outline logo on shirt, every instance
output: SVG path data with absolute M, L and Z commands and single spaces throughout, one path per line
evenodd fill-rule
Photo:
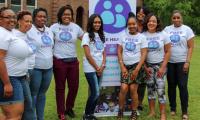
M 134 51 L 136 48 L 136 44 L 133 42 L 127 42 L 125 45 L 125 49 L 129 51 Z
M 158 49 L 159 47 L 159 42 L 157 41 L 150 41 L 148 44 L 148 48 L 151 49 Z
M 48 45 L 50 45 L 52 42 L 51 38 L 49 36 L 45 35 L 44 35 L 41 37 L 43 44 Z
M 103 50 L 104 46 L 103 42 L 101 41 L 96 41 L 95 44 L 96 49 L 99 50 Z
M 65 32 L 61 32 L 59 35 L 60 40 L 64 41 L 68 41 L 72 39 L 72 36 L 70 32 L 64 31 Z
M 29 45 L 33 52 L 34 54 L 36 52 L 37 48 L 33 43 L 28 43 L 28 45 Z
M 178 43 L 180 40 L 180 36 L 178 34 L 174 34 L 170 36 L 170 39 L 172 43 Z
M 105 32 L 110 33 L 118 33 L 125 29 L 126 19 L 128 15 L 129 11 L 131 11 L 131 8 L 129 4 L 126 0 L 99 0 L 99 1 L 95 7 L 95 11 L 94 12 L 98 14 L 102 17 L 104 25 L 104 28 Z

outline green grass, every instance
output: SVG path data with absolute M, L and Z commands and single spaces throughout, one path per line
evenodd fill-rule
M 200 83 L 198 79 L 200 72 L 199 70 L 200 66 L 200 61 L 199 63 L 200 57 L 200 37 L 195 38 L 195 47 L 192 60 L 191 63 L 189 79 L 189 86 L 188 84 L 189 90 L 189 114 L 190 120 L 199 120 L 198 116 L 200 112 Z M 77 117 L 73 119 L 69 118 L 67 119 L 70 120 L 80 120 L 83 114 L 84 109 L 88 94 L 88 87 L 84 74 L 83 75 L 82 62 L 83 50 L 80 46 L 80 42 L 77 43 L 78 47 L 78 55 L 80 62 L 80 78 L 79 89 L 75 104 L 75 108 L 74 109 L 76 113 Z M 52 80 L 51 85 L 48 91 L 47 95 L 47 99 L 45 111 L 45 120 L 57 120 L 57 114 L 56 109 L 54 80 Z M 152 119 L 147 118 L 148 110 L 147 96 L 145 96 L 144 105 L 144 110 L 141 114 L 138 120 L 159 120 L 159 115 L 158 104 L 156 108 L 157 114 L 156 118 L 152 118 Z M 173 117 L 174 118 L 170 117 L 169 113 L 169 107 L 167 102 L 167 116 L 168 120 L 180 120 L 181 118 L 180 101 L 178 96 L 177 98 L 178 105 L 177 108 L 177 116 Z M 100 118 L 100 120 L 113 120 L 116 118 L 114 117 L 103 117 L 105 118 Z

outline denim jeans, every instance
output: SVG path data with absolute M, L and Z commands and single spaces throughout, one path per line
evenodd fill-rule
M 85 115 L 89 115 L 94 114 L 95 108 L 96 107 L 98 98 L 100 94 L 100 82 L 101 78 L 97 76 L 96 72 L 91 72 L 89 73 L 85 73 L 86 78 L 89 85 L 90 90 L 90 94 L 86 104 L 85 113 Z
M 32 80 L 30 82 L 30 86 L 32 98 L 34 113 L 34 120 L 44 120 L 44 111 L 46 99 L 46 95 L 45 95 L 49 87 L 52 77 L 52 68 L 48 69 L 38 69 L 34 68 L 33 73 Z
M 32 99 L 29 85 L 30 83 L 31 78 L 33 69 L 29 69 L 28 72 L 29 75 L 27 76 L 29 76 L 25 82 L 24 80 L 24 88 L 26 88 L 27 94 L 24 94 L 24 110 L 22 118 L 22 120 L 34 120 L 34 111 L 32 105 Z

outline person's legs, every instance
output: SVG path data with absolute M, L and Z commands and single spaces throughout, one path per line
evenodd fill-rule
M 176 69 L 176 64 L 174 63 L 168 63 L 167 77 L 168 87 L 168 95 L 170 107 L 170 109 L 173 115 L 176 111 L 176 93 L 177 81 L 177 77 L 176 77 L 178 73 Z
M 130 85 L 130 92 L 132 101 L 131 108 L 132 106 L 132 110 L 137 110 L 138 104 L 138 93 L 137 95 L 138 84 L 134 84 L 134 83 Z
M 137 114 L 138 100 L 138 93 L 137 95 L 138 84 L 133 83 L 133 84 L 130 85 L 130 91 L 132 102 L 131 106 L 132 112 L 130 119 L 131 117 L 131 120 L 136 120 L 137 118 Z
M 66 84 L 67 72 L 67 63 L 65 63 L 61 60 L 59 60 L 55 58 L 54 59 L 53 71 L 54 73 L 55 83 L 56 99 L 57 109 L 57 113 L 60 115 L 64 115 L 65 109 L 65 88 Z
M 20 80 L 24 80 L 22 79 L 26 77 L 9 77 L 11 84 L 13 88 L 13 95 L 11 97 L 7 98 L 4 97 L 4 92 L 3 92 L 4 90 L 2 81 L 0 79 L 0 107 L 2 110 L 3 116 L 5 120 L 20 120 L 22 116 L 24 109 L 24 99 L 23 88 L 21 83 Z
M 146 83 L 142 83 L 138 85 L 138 91 L 137 89 L 138 99 L 138 110 L 143 110 L 142 102 L 143 102 L 144 97 L 146 89 Z
M 46 93 L 49 87 L 52 77 L 52 68 L 48 69 L 43 69 L 42 72 L 42 79 L 40 88 L 38 94 L 36 106 L 37 118 L 37 120 L 44 120 L 44 111 L 46 100 Z
M 13 103 L 15 104 L 6 105 L 2 105 L 0 106 L 2 109 L 2 111 L 5 116 L 5 120 L 21 120 L 22 115 L 24 110 L 24 104 L 22 103 Z
M 188 113 L 188 73 L 185 73 L 183 70 L 184 63 L 178 63 L 177 68 L 178 73 L 177 76 L 178 82 L 178 86 L 180 94 L 181 105 L 182 113 L 183 115 Z
M 68 94 L 66 100 L 66 111 L 68 114 L 68 111 L 72 111 L 73 107 L 74 107 L 75 99 L 77 95 L 79 83 L 79 62 L 77 61 L 73 62 L 68 63 L 67 81 L 68 85 Z M 70 116 L 73 117 L 75 116 Z
M 32 99 L 29 85 L 29 81 L 25 80 L 21 80 L 22 88 L 23 86 L 24 100 L 24 114 L 23 112 L 22 120 L 33 120 L 34 118 L 34 111 L 32 105 Z
M 156 89 L 158 96 L 159 105 L 160 111 L 160 116 L 161 114 L 160 119 L 162 120 L 166 120 L 166 103 L 165 88 L 165 83 L 164 76 L 161 78 L 157 77 L 157 73 L 155 77 L 156 83 Z M 157 68 L 156 73 L 158 70 Z M 156 67 L 159 68 L 159 66 Z
M 90 95 L 87 101 L 85 111 L 85 115 L 90 115 L 94 114 L 94 112 L 97 102 L 97 100 L 100 94 L 99 86 L 98 82 L 99 84 L 99 80 L 98 80 L 96 72 L 92 72 L 90 73 L 85 73 L 86 78 L 88 82 L 90 90 Z
M 34 69 L 33 71 L 32 80 L 30 82 L 30 87 L 32 99 L 32 105 L 34 113 L 34 120 L 37 120 L 37 115 L 35 111 L 36 111 L 36 104 L 38 103 L 37 99 L 39 91 L 41 85 L 42 77 L 42 70 L 38 69 Z
M 149 77 L 147 79 L 147 87 L 148 97 L 149 107 L 150 111 L 148 116 L 150 117 L 155 116 L 155 106 L 156 92 L 156 88 L 155 83 L 156 85 L 155 80 L 155 71 L 151 65 L 150 70 L 151 68 L 151 73 Z

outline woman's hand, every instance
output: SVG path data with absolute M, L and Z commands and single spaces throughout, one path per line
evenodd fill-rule
M 122 66 L 121 68 L 122 76 L 124 79 L 128 78 L 128 71 L 125 66 Z
M 185 62 L 183 67 L 183 71 L 186 73 L 188 73 L 190 64 L 187 62 Z
M 157 77 L 162 78 L 163 77 L 165 72 L 165 68 L 161 67 L 160 67 L 157 73 Z
M 100 76 L 103 74 L 103 70 L 105 69 L 105 65 L 102 65 L 99 69 L 98 71 L 97 69 L 97 75 Z
M 139 71 L 137 69 L 133 70 L 133 71 L 131 75 L 131 80 L 135 80 L 137 78 L 138 74 Z
M 12 83 L 6 83 L 8 84 L 4 84 L 4 97 L 7 98 L 11 97 L 13 94 L 13 88 L 11 84 Z
M 151 68 L 149 67 L 145 67 L 145 71 L 147 75 L 147 79 L 148 78 L 151 76 L 152 72 Z

